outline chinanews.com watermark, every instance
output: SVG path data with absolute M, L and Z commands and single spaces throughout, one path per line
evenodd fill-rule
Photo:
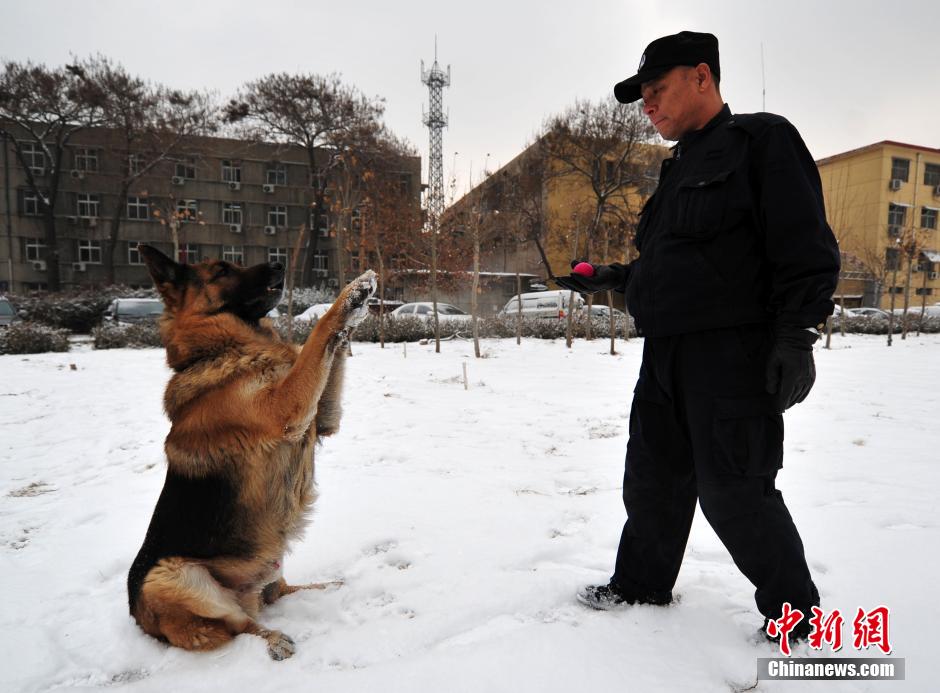
M 778 643 L 782 657 L 758 659 L 757 680 L 903 680 L 905 676 L 905 662 L 904 658 L 878 657 L 828 658 L 824 660 L 808 658 L 790 658 L 791 650 L 789 636 L 804 619 L 804 613 L 784 602 L 780 619 L 768 621 L 765 634 Z M 885 656 L 892 652 L 889 630 L 890 610 L 885 606 L 881 605 L 869 611 L 859 606 L 852 620 L 851 647 L 860 652 L 873 648 Z M 809 620 L 810 630 L 806 641 L 810 650 L 821 651 L 825 648 L 834 653 L 842 651 L 845 620 L 837 608 L 828 614 L 814 605 Z M 795 632 L 806 633 L 805 627 Z

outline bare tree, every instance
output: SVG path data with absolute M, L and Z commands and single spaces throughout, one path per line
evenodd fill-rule
M 37 199 L 44 226 L 47 251 L 47 285 L 50 291 L 60 290 L 59 253 L 55 213 L 61 179 L 65 166 L 66 149 L 76 132 L 102 124 L 107 98 L 98 80 L 104 59 L 91 58 L 58 68 L 49 68 L 29 62 L 5 61 L 0 79 L 0 130 L 12 144 L 16 158 L 25 171 L 28 189 Z
M 103 60 L 99 72 L 99 81 L 106 98 L 104 124 L 111 129 L 112 151 L 122 162 L 118 178 L 118 192 L 110 214 L 109 229 L 104 255 L 108 283 L 114 283 L 114 256 L 120 236 L 121 225 L 126 217 L 128 195 L 142 178 L 153 173 L 155 168 L 164 162 L 171 160 L 182 142 L 195 135 L 208 135 L 215 131 L 217 126 L 215 109 L 208 95 L 195 92 L 186 93 L 150 85 L 138 78 L 130 75 L 120 66 Z M 148 191 L 142 190 L 139 196 L 148 197 Z M 160 220 L 166 221 L 169 214 Z
M 303 266 L 302 283 L 309 287 L 315 257 L 319 250 L 319 230 L 330 205 L 327 192 L 343 151 L 340 141 L 352 131 L 380 118 L 385 108 L 380 99 L 367 97 L 354 87 L 344 84 L 338 74 L 322 75 L 312 74 L 296 75 L 276 73 L 246 84 L 224 109 L 226 122 L 240 125 L 240 135 L 302 147 L 307 155 L 312 193 L 309 203 L 312 209 L 311 240 Z

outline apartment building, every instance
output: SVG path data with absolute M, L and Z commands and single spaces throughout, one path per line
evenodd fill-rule
M 244 265 L 275 261 L 288 264 L 298 244 L 299 228 L 306 225 L 295 275 L 299 283 L 301 263 L 308 252 L 313 268 L 311 283 L 337 285 L 342 261 L 345 277 L 358 270 L 358 255 L 342 238 L 350 239 L 359 229 L 359 209 L 340 210 L 333 190 L 327 189 L 328 206 L 312 236 L 315 201 L 307 152 L 299 147 L 215 137 L 193 137 L 182 141 L 171 159 L 161 162 L 136 180 L 124 196 L 120 184 L 128 169 L 142 165 L 147 158 L 116 143 L 112 132 L 103 128 L 80 131 L 66 149 L 54 212 L 58 254 L 49 251 L 37 193 L 28 186 L 24 168 L 15 155 L 12 143 L 0 141 L 4 149 L 0 172 L 0 228 L 6 238 L 0 245 L 0 291 L 44 290 L 48 263 L 57 257 L 63 288 L 103 285 L 107 280 L 106 250 L 115 219 L 121 219 L 113 256 L 114 282 L 134 286 L 150 286 L 149 276 L 136 248 L 139 243 L 149 243 L 191 264 L 207 258 L 219 258 Z M 404 157 L 380 174 L 397 177 L 403 193 L 420 205 L 420 157 Z M 32 169 L 40 189 L 51 184 L 48 161 L 40 146 L 24 141 L 26 164 Z

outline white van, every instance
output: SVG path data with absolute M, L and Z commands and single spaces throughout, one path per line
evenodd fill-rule
M 566 290 L 553 290 L 521 294 L 523 317 L 532 317 L 558 319 L 565 318 L 568 314 L 570 298 L 573 292 Z M 519 308 L 519 302 L 520 294 L 512 297 L 500 311 L 499 315 L 509 317 L 517 315 Z M 585 304 L 580 294 L 574 293 L 574 302 L 573 306 L 575 313 L 581 310 Z

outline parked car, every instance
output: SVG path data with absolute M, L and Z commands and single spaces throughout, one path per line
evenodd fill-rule
M 425 321 L 433 319 L 433 304 L 430 302 L 415 302 L 405 304 L 391 312 L 390 316 L 395 317 L 414 317 Z M 469 314 L 450 304 L 438 302 L 437 307 L 439 319 L 455 322 L 470 322 L 472 318 Z
M 111 302 L 104 315 L 104 320 L 120 324 L 129 324 L 147 322 L 156 322 L 164 310 L 163 302 L 156 298 L 117 298 Z
M 522 316 L 550 319 L 566 318 L 569 307 L 569 302 L 572 292 L 565 290 L 553 290 L 541 292 L 525 293 L 521 294 Z M 511 317 L 517 315 L 519 308 L 519 294 L 511 298 L 499 312 L 501 316 Z M 582 297 L 578 294 L 574 294 L 574 311 L 581 311 L 585 304 Z
M 20 321 L 13 304 L 7 298 L 0 297 L 0 327 L 4 328 L 9 326 L 14 322 Z
M 886 318 L 890 315 L 887 312 L 877 308 L 871 307 L 862 307 L 858 308 L 845 309 L 848 316 L 853 316 L 871 317 L 880 318 Z
M 298 321 L 309 322 L 315 319 L 318 319 L 324 315 L 331 307 L 333 303 L 319 303 L 311 306 L 301 313 L 295 316 L 293 320 Z

